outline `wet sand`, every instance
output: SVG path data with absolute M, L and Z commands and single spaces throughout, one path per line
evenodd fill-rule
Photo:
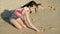
M 1 34 L 60 34 L 60 0 L 34 0 L 38 3 L 41 3 L 43 5 L 39 6 L 37 13 L 30 14 L 30 18 L 32 22 L 37 28 L 41 30 L 41 29 L 45 31 L 42 32 L 37 32 L 31 29 L 27 28 L 23 28 L 22 30 L 18 30 L 8 23 L 4 21 L 1 17 L 0 15 L 0 33 Z M 16 8 L 17 7 L 19 7 L 23 5 L 28 2 L 30 1 L 28 0 L 0 0 L 0 14 L 6 9 L 9 10 L 13 9 L 12 10 Z

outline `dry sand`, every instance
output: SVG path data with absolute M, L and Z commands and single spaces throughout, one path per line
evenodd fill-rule
M 0 34 L 60 34 L 60 0 L 34 0 L 38 3 L 41 3 L 43 5 L 39 6 L 38 11 L 36 14 L 30 14 L 31 21 L 32 21 L 35 26 L 39 29 L 41 29 L 41 28 L 45 31 L 41 32 L 37 32 L 31 29 L 27 28 L 25 28 L 21 30 L 20 31 L 15 28 L 11 25 L 7 23 L 1 18 L 0 19 Z M 0 0 L 0 15 L 2 11 L 3 12 L 5 9 L 12 10 L 10 9 L 15 9 L 15 8 L 23 5 L 27 3 L 28 2 L 30 1 L 28 0 Z M 2 16 L 0 16 L 0 17 L 1 17 Z

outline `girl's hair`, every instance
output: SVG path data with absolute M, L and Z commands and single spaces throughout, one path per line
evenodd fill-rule
M 39 7 L 37 6 L 42 4 L 37 4 L 35 1 L 30 1 L 30 2 L 26 4 L 23 6 L 22 7 L 22 8 L 26 6 L 28 7 L 30 7 L 28 6 L 33 7 L 34 4 L 36 7 Z
M 41 5 L 41 4 L 37 4 L 35 1 L 31 1 L 20 8 L 22 8 L 26 6 L 26 7 L 29 7 L 30 6 L 30 7 L 33 7 L 34 4 L 38 8 L 39 5 Z M 35 9 L 36 10 L 36 9 Z M 36 12 L 36 11 L 35 12 Z

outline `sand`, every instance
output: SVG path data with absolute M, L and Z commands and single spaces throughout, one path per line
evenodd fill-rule
M 29 28 L 23 28 L 22 30 L 18 30 L 8 23 L 4 21 L 1 17 L 0 15 L 0 19 L 0 34 L 60 34 L 60 0 L 34 0 L 38 3 L 41 3 L 43 5 L 39 6 L 38 10 L 36 14 L 35 13 L 31 14 L 30 13 L 30 18 L 32 22 L 38 29 L 42 30 L 42 32 L 37 32 Z M 25 4 L 29 2 L 31 0 L 0 0 L 0 14 L 6 9 L 8 10 L 12 10 Z

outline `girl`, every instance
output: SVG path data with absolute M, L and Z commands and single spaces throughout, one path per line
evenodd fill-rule
M 19 28 L 19 30 L 23 28 L 23 27 L 26 28 L 26 26 L 23 21 L 22 19 L 22 15 L 24 17 L 24 21 L 26 21 L 27 20 L 30 25 L 31 27 L 32 25 L 32 29 L 33 28 L 37 31 L 39 31 L 32 23 L 29 18 L 28 14 L 31 13 L 33 13 L 31 12 L 35 10 L 36 13 L 36 9 L 39 7 L 37 6 L 41 4 L 38 4 L 34 1 L 30 1 L 30 2 L 26 4 L 20 8 L 18 8 L 14 9 L 14 10 L 10 17 L 9 18 L 10 23 L 14 25 L 18 30 Z

